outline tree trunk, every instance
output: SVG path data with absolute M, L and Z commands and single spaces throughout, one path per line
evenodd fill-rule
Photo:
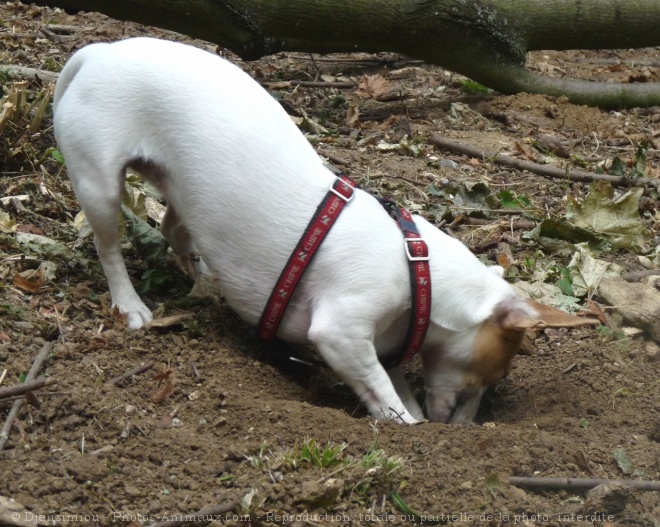
M 611 108 L 660 105 L 660 83 L 621 84 L 578 81 L 540 76 L 524 68 L 526 53 L 531 50 L 550 49 L 594 49 L 643 47 L 660 45 L 660 0 L 298 0 L 107 0 L 36 0 L 35 4 L 61 7 L 69 11 L 84 10 L 99 11 L 112 17 L 166 28 L 219 44 L 247 60 L 282 51 L 301 51 L 322 53 L 364 51 L 369 52 L 394 51 L 443 66 L 503 93 L 531 92 L 567 96 L 572 102 Z

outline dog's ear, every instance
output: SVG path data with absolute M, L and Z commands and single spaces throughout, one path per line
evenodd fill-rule
M 588 325 L 597 325 L 600 323 L 598 319 L 590 317 L 581 317 L 569 314 L 563 311 L 539 303 L 532 300 L 522 300 L 528 309 L 521 309 L 522 306 L 517 306 L 507 310 L 504 316 L 499 322 L 504 329 L 513 330 L 554 327 L 576 327 Z

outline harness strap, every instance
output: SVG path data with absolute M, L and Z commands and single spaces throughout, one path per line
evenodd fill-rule
M 341 175 L 334 182 L 313 216 L 278 279 L 260 319 L 257 329 L 258 336 L 264 340 L 272 340 L 276 334 L 289 302 L 297 285 L 322 242 L 345 206 L 353 197 L 356 185 L 349 177 Z M 412 300 L 411 305 L 411 318 L 403 348 L 384 365 L 390 367 L 407 362 L 419 351 L 424 341 L 430 323 L 431 301 L 431 282 L 428 246 L 421 236 L 410 213 L 392 201 L 378 198 L 380 202 L 401 229 L 404 239 L 404 250 L 409 262 Z
M 354 194 L 355 183 L 346 176 L 342 176 L 335 180 L 314 214 L 278 279 L 260 319 L 257 329 L 257 333 L 260 338 L 266 340 L 272 340 L 276 334 L 288 304 L 297 285 L 321 244 L 346 204 L 351 200 Z
M 386 365 L 390 367 L 405 363 L 411 359 L 420 349 L 425 339 L 430 322 L 431 304 L 431 282 L 428 246 L 421 236 L 410 213 L 392 201 L 380 199 L 381 204 L 386 208 L 401 230 L 404 237 L 404 249 L 409 262 L 409 266 L 412 298 L 411 305 L 411 317 L 404 345 L 400 352 L 389 360 Z

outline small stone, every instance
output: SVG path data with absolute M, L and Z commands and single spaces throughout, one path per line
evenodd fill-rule
M 619 513 L 625 510 L 631 491 L 630 487 L 618 482 L 609 482 L 597 486 L 587 492 L 584 508 L 588 514 L 601 513 L 610 515 Z
M 343 493 L 344 485 L 344 480 L 339 478 L 330 478 L 322 482 L 312 481 L 304 482 L 302 488 L 302 496 L 297 500 L 298 502 L 311 504 L 317 507 L 328 507 L 335 504 L 339 496 Z
M 135 498 L 140 497 L 143 495 L 142 491 L 138 488 L 134 486 L 128 485 L 124 486 L 124 490 L 127 496 Z
M 107 469 L 104 461 L 96 457 L 81 455 L 71 458 L 67 466 L 67 472 L 79 483 L 84 483 L 88 481 L 96 482 L 101 480 L 107 474 Z

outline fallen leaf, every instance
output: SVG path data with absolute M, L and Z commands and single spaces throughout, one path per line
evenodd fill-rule
M 360 115 L 359 106 L 356 104 L 350 106 L 346 112 L 345 123 L 348 127 L 355 128 L 359 126 L 360 120 Z
M 173 393 L 175 385 L 175 371 L 169 367 L 165 367 L 155 375 L 153 380 L 162 381 L 152 396 L 152 401 L 159 404 L 162 403 Z
M 9 233 L 13 232 L 17 230 L 16 223 L 10 216 L 9 214 L 3 211 L 0 211 L 0 232 Z
M 574 312 L 580 309 L 577 298 L 572 296 L 564 295 L 560 289 L 556 285 L 543 282 L 521 282 L 513 284 L 514 289 L 522 296 L 533 299 L 540 303 L 566 311 Z
M 54 240 L 48 237 L 36 234 L 18 232 L 15 239 L 21 246 L 25 250 L 30 254 L 34 254 L 48 257 L 52 259 L 61 258 L 73 262 L 77 261 L 74 253 L 63 243 Z
M 634 465 L 628 457 L 626 453 L 623 448 L 619 448 L 613 451 L 613 456 L 622 472 L 625 474 L 631 474 L 634 469 Z
M 132 209 L 122 204 L 121 210 L 126 220 L 126 234 L 131 243 L 145 261 L 152 266 L 156 266 L 164 260 L 169 245 L 159 230 L 152 227 L 143 219 L 134 213 Z M 146 208 L 144 213 L 146 214 Z
M 580 297 L 593 294 L 604 277 L 616 277 L 621 275 L 623 268 L 616 263 L 598 259 L 593 256 L 586 243 L 574 245 L 576 250 L 567 268 L 571 271 L 573 292 L 575 296 Z
M 43 235 L 44 231 L 41 229 L 31 224 L 21 224 L 16 227 L 17 232 L 30 233 L 34 234 Z
M 355 94 L 361 97 L 375 98 L 386 93 L 389 89 L 389 83 L 382 75 L 378 74 L 373 76 L 364 75 L 355 92 Z
M 163 403 L 174 391 L 174 384 L 170 378 L 162 384 L 157 389 L 152 397 L 152 402 L 159 404 Z
M 194 316 L 192 313 L 182 313 L 178 314 L 172 315 L 171 316 L 154 319 L 145 325 L 146 328 L 156 328 L 160 329 L 180 325 L 186 320 Z
M 37 292 L 42 287 L 46 280 L 44 272 L 34 271 L 32 270 L 17 274 L 14 277 L 14 284 L 21 289 L 28 292 L 33 293 Z M 23 276 L 28 273 L 30 277 Z M 35 278 L 32 280 L 29 278 Z
M 590 185 L 587 197 L 581 202 L 570 196 L 567 207 L 575 225 L 595 233 L 601 236 L 614 246 L 636 250 L 645 251 L 645 245 L 649 238 L 647 230 L 641 220 L 639 213 L 639 201 L 644 189 L 640 187 L 631 189 L 623 195 L 615 198 L 614 190 L 608 181 L 595 181 Z

